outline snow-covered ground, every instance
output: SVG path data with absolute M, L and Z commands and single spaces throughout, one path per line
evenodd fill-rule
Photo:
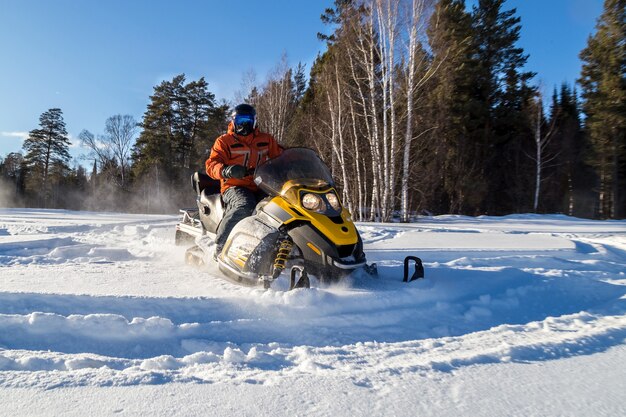
M 369 261 L 378 263 L 379 279 L 358 275 L 341 284 L 287 292 L 240 287 L 223 280 L 214 266 L 195 269 L 182 263 L 184 250 L 172 243 L 176 217 L 0 208 L 0 416 L 43 415 L 103 416 L 108 415 L 394 415 L 399 416 L 626 415 L 626 221 L 591 221 L 562 216 L 523 215 L 500 217 L 437 216 L 408 225 L 359 223 Z M 412 254 L 423 258 L 427 279 L 402 284 L 402 259 Z

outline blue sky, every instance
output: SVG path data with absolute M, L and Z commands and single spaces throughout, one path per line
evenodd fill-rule
M 333 0 L 272 0 L 206 1 L 124 0 L 0 0 L 0 156 L 20 150 L 24 134 L 38 126 L 39 115 L 50 108 L 61 107 L 70 137 L 76 138 L 83 128 L 101 134 L 106 118 L 116 114 L 130 114 L 140 121 L 154 86 L 183 72 L 190 81 L 204 76 L 218 99 L 232 100 L 234 92 L 240 88 L 243 74 L 253 68 L 260 82 L 286 52 L 291 66 L 301 61 L 309 65 L 324 46 L 316 37 L 317 32 L 327 30 L 318 18 L 324 9 L 332 5 Z M 535 81 L 540 82 L 549 97 L 553 87 L 563 82 L 573 83 L 580 72 L 579 52 L 584 46 L 602 10 L 602 0 L 507 0 L 505 9 L 516 8 L 522 19 L 521 45 L 530 56 L 527 68 L 538 73 Z M 80 155 L 81 149 L 72 149 L 72 155 Z

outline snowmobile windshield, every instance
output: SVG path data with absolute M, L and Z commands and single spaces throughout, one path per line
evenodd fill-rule
M 273 196 L 283 194 L 291 188 L 299 186 L 318 188 L 325 188 L 334 185 L 331 173 L 329 169 L 313 150 L 306 148 L 290 148 L 285 150 L 277 157 L 269 160 L 256 168 L 255 175 L 255 183 L 264 191 Z

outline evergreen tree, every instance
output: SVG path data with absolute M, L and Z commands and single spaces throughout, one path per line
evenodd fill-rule
M 428 34 L 432 55 L 432 65 L 438 68 L 429 92 L 430 112 L 426 122 L 435 127 L 432 134 L 434 138 L 431 148 L 427 150 L 435 158 L 428 158 L 429 164 L 423 167 L 422 172 L 431 172 L 439 174 L 431 177 L 439 181 L 432 181 L 428 191 L 435 200 L 430 205 L 431 209 L 440 212 L 460 213 L 471 212 L 473 207 L 480 205 L 487 191 L 477 157 L 479 153 L 478 144 L 470 141 L 468 135 L 472 126 L 472 120 L 479 117 L 475 113 L 480 107 L 474 97 L 477 70 L 476 45 L 473 41 L 473 32 L 471 15 L 465 11 L 465 0 L 439 0 L 431 19 Z
M 516 10 L 502 11 L 504 0 L 480 0 L 470 14 L 466 10 L 464 0 L 439 0 L 430 21 L 428 36 L 432 54 L 432 67 L 437 69 L 429 94 L 430 110 L 430 122 L 433 127 L 430 165 L 425 170 L 439 174 L 440 184 L 430 190 L 437 202 L 434 207 L 436 211 L 470 214 L 486 212 L 497 214 L 530 208 L 533 175 L 531 161 L 523 155 L 532 145 L 532 133 L 529 126 L 526 107 L 535 91 L 528 83 L 534 74 L 522 70 L 528 56 L 516 44 L 519 38 L 520 18 L 515 16 Z
M 592 147 L 592 153 L 589 162 L 595 169 L 599 179 L 598 190 L 598 215 L 603 218 L 618 218 L 626 215 L 626 153 L 626 0 L 605 0 L 603 13 L 598 20 L 595 34 L 589 37 L 587 46 L 580 54 L 583 64 L 580 82 L 583 102 L 582 109 L 586 116 L 585 128 Z
M 49 173 L 50 185 L 50 198 L 47 206 L 53 208 L 70 208 L 75 209 L 80 208 L 73 204 L 72 200 L 69 196 L 70 192 L 73 188 L 71 179 L 73 172 L 66 162 L 55 161 L 51 164 Z
M 25 171 L 24 160 L 22 154 L 18 152 L 10 152 L 0 163 L 0 179 L 4 179 L 8 185 L 5 191 L 5 197 L 7 200 L 2 202 L 2 204 L 13 205 L 17 204 L 24 192 L 24 181 Z
M 579 106 L 576 91 L 564 82 L 558 92 L 554 90 L 550 111 L 550 119 L 548 123 L 553 133 L 547 152 L 555 161 L 546 168 L 544 210 L 548 212 L 562 212 L 569 215 L 593 217 L 593 208 L 590 191 L 593 187 L 594 174 L 585 162 L 585 156 L 589 151 L 589 147 L 582 129 Z
M 292 83 L 293 87 L 293 92 L 292 92 L 296 106 L 302 100 L 306 90 L 306 80 L 305 71 L 306 65 L 299 62 L 296 68 L 293 72 L 293 79 Z
M 217 111 L 214 95 L 207 90 L 208 85 L 204 79 L 185 83 L 185 75 L 181 74 L 168 81 L 164 81 L 154 88 L 154 94 L 150 97 L 151 101 L 141 123 L 142 130 L 134 148 L 133 157 L 135 174 L 141 176 L 152 172 L 155 168 L 164 174 L 163 180 L 178 181 L 182 175 L 198 168 L 198 161 L 207 155 L 197 155 L 196 143 L 201 140 L 212 140 L 216 138 L 215 126 L 210 123 Z
M 82 165 L 75 164 L 74 167 L 66 172 L 62 180 L 59 184 L 59 192 L 63 194 L 62 203 L 59 207 L 75 210 L 79 210 L 88 208 L 87 203 L 87 198 L 88 183 L 86 174 L 86 170 Z
M 54 108 L 43 113 L 40 117 L 40 128 L 29 131 L 29 137 L 24 141 L 23 148 L 26 153 L 24 158 L 28 171 L 27 189 L 37 193 L 39 197 L 43 199 L 43 206 L 47 206 L 51 193 L 51 171 L 54 166 L 57 173 L 66 168 L 70 159 L 69 150 L 70 143 L 63 118 L 61 109 Z
M 183 204 L 189 193 L 181 184 L 187 184 L 190 173 L 202 168 L 215 138 L 224 131 L 227 106 L 223 105 L 217 106 L 213 94 L 208 91 L 208 85 L 204 78 L 186 83 L 184 73 L 156 86 L 140 125 L 142 129 L 133 149 L 132 158 L 132 172 L 135 176 L 135 184 L 144 194 L 149 183 L 151 193 L 145 195 L 146 206 L 142 210 L 152 210 L 156 207 L 161 210 L 171 210 L 177 205 Z M 147 200 L 148 196 L 159 201 L 158 205 Z M 166 206 L 166 197 L 172 205 Z M 100 167 L 101 172 L 106 168 Z
M 528 160 L 523 158 L 523 150 L 531 143 L 532 133 L 528 124 L 524 107 L 534 93 L 534 89 L 529 86 L 529 81 L 535 74 L 521 70 L 529 57 L 516 45 L 520 35 L 520 18 L 515 16 L 516 9 L 502 11 L 504 0 L 479 0 L 473 11 L 474 39 L 476 43 L 478 65 L 475 95 L 475 125 L 471 129 L 472 140 L 480 146 L 480 152 L 477 157 L 482 168 L 482 175 L 487 181 L 487 191 L 483 205 L 484 211 L 495 214 L 526 210 L 521 203 L 531 201 L 530 195 L 523 195 L 532 189 L 529 173 L 533 167 Z

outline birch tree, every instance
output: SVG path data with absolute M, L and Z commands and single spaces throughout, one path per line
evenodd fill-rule
M 250 96 L 247 101 L 256 108 L 261 129 L 273 135 L 279 143 L 284 142 L 288 127 L 294 116 L 298 102 L 298 95 L 302 95 L 299 90 L 304 88 L 299 86 L 294 77 L 294 71 L 288 65 L 287 56 L 283 54 L 280 61 L 277 65 L 269 74 L 264 84 L 260 87 L 252 87 Z M 300 65 L 298 71 L 302 71 L 304 67 Z
M 82 146 L 88 148 L 89 152 L 86 158 L 95 160 L 99 165 L 102 172 L 107 175 L 108 179 L 117 183 L 122 188 L 126 188 L 128 181 L 128 172 L 130 164 L 130 155 L 138 130 L 138 122 L 130 115 L 115 115 L 108 118 L 105 123 L 105 133 L 102 135 L 95 135 L 88 130 L 84 130 L 78 135 Z
M 419 41 L 418 35 L 423 34 L 428 13 L 432 5 L 432 1 L 422 0 L 411 0 L 407 23 L 408 35 L 408 45 L 406 45 L 407 60 L 405 70 L 406 86 L 405 90 L 406 100 L 406 113 L 401 188 L 401 221 L 409 222 L 409 182 L 411 174 L 411 169 L 410 165 L 412 144 L 414 139 L 414 117 L 415 99 L 418 92 L 432 77 L 445 58 L 440 60 L 436 65 L 429 65 L 426 54 L 423 50 Z M 433 128 L 423 128 L 419 134 L 421 136 Z M 425 97 L 421 93 L 418 97 Z M 423 71 L 418 72 L 421 67 Z
M 110 147 L 111 152 L 119 166 L 120 172 L 121 186 L 126 187 L 128 179 L 127 176 L 129 164 L 130 154 L 133 145 L 138 131 L 138 122 L 130 115 L 118 115 L 120 114 L 109 117 L 105 124 L 105 138 Z
M 533 105 L 535 113 L 533 119 L 535 152 L 534 156 L 530 156 L 535 165 L 535 187 L 533 196 L 533 211 L 536 213 L 538 209 L 540 199 L 541 185 L 544 179 L 543 175 L 546 165 L 552 162 L 558 155 L 546 155 L 546 151 L 550 144 L 554 131 L 554 121 L 550 126 L 545 129 L 546 121 L 543 112 L 543 100 L 541 94 L 538 93 L 534 101 Z M 553 114 L 551 120 L 556 120 Z

